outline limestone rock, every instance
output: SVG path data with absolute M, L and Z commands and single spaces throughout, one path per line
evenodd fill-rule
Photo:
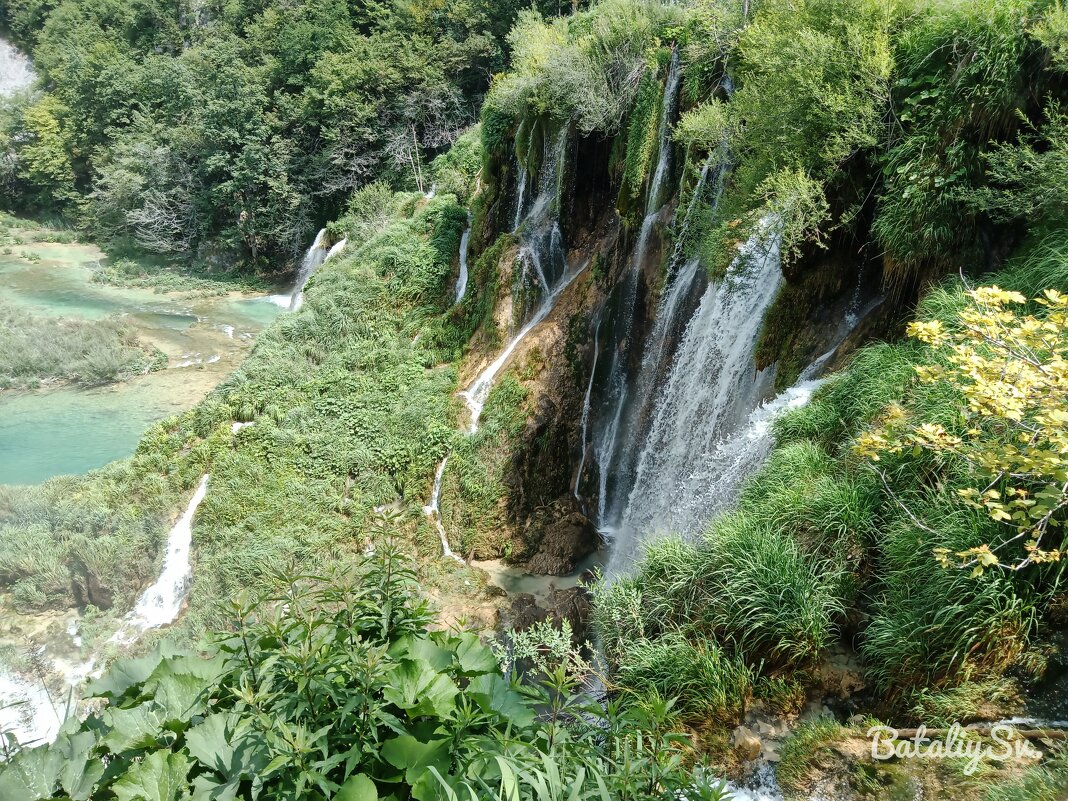
M 751 761 L 757 758 L 761 755 L 763 748 L 763 744 L 760 738 L 747 727 L 743 725 L 735 728 L 732 733 L 731 738 L 731 742 L 735 750 L 740 758 L 746 761 Z

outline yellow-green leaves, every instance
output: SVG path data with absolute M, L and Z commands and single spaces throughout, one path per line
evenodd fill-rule
M 975 475 L 976 485 L 957 491 L 961 501 L 1007 527 L 1008 535 L 1002 542 L 953 553 L 941 548 L 934 554 L 944 565 L 957 564 L 970 567 L 975 576 L 994 566 L 1018 569 L 1029 564 L 1058 560 L 1064 553 L 1060 546 L 1048 542 L 1050 529 L 1059 527 L 1068 501 L 1068 296 L 1050 288 L 1033 300 L 1043 313 L 1028 314 L 1023 294 L 988 285 L 965 293 L 970 302 L 949 325 L 937 320 L 910 323 L 907 333 L 929 346 L 927 362 L 916 367 L 917 377 L 924 383 L 946 382 L 960 393 L 963 405 L 961 433 L 948 432 L 942 425 L 908 418 L 900 408 L 888 410 L 878 427 L 862 434 L 855 443 L 855 452 L 874 462 L 884 453 L 900 454 L 910 449 L 939 453 L 965 461 Z

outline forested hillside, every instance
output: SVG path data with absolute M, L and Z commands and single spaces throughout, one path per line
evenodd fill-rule
M 0 657 L 22 680 L 86 698 L 39 748 L 9 736 L 0 787 L 14 798 L 613 799 L 947 799 L 1063 801 L 1068 791 L 1068 594 L 1064 582 L 1068 509 L 1068 115 L 1068 9 L 1054 0 L 609 0 L 571 5 L 405 4 L 165 5 L 82 0 L 35 4 L 0 3 L 3 25 L 32 56 L 38 83 L 0 103 L 3 203 L 14 213 L 58 218 L 114 255 L 153 252 L 162 268 L 229 281 L 232 271 L 301 278 L 239 369 L 193 409 L 152 426 L 130 459 L 32 487 L 0 487 L 0 602 L 12 621 Z M 951 729 L 981 755 L 876 759 L 870 727 Z M 189 543 L 168 619 L 142 626 L 144 598 L 168 572 L 183 519 Z M 990 755 L 1006 723 L 1020 751 L 1008 761 Z
M 138 2 L 56 3 L 47 0 L 0 5 L 0 22 L 31 55 L 46 92 L 21 100 L 6 117 L 0 140 L 9 154 L 0 171 L 6 209 L 69 215 L 98 241 L 191 259 L 247 261 L 253 269 L 273 269 L 299 254 L 321 223 L 338 216 L 352 190 L 377 178 L 429 190 L 428 161 L 451 145 L 463 129 L 473 123 L 491 75 L 506 65 L 507 37 L 519 3 L 400 3 L 202 4 Z

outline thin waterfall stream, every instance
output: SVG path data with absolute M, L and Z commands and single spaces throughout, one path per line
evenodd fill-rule
M 64 687 L 64 696 L 54 696 L 43 681 L 32 682 L 15 674 L 0 671 L 0 731 L 13 733 L 22 745 L 52 742 L 63 722 L 70 714 L 76 701 L 74 690 L 86 678 L 100 675 L 103 668 L 91 654 L 87 660 L 77 662 L 49 655 L 47 645 L 37 651 L 36 660 L 51 663 L 50 672 L 61 677 Z M 131 645 L 146 631 L 171 624 L 176 620 L 187 597 L 192 575 L 191 555 L 192 545 L 192 527 L 195 514 L 206 496 L 209 476 L 204 474 L 184 511 L 171 528 L 166 539 L 163 563 L 159 576 L 139 597 L 134 607 L 107 642 L 120 645 Z M 67 626 L 76 648 L 81 646 L 77 618 Z
M 553 310 L 561 294 L 585 269 L 588 263 L 573 271 L 568 267 L 561 229 L 557 220 L 551 216 L 558 187 L 558 173 L 568 142 L 568 131 L 565 127 L 552 145 L 547 142 L 539 178 L 539 192 L 529 212 L 523 217 L 523 195 L 528 178 L 525 168 L 521 167 L 518 174 L 516 230 L 522 228 L 521 243 L 516 259 L 522 267 L 524 280 L 528 270 L 533 271 L 542 299 L 533 313 L 492 362 L 479 373 L 469 386 L 457 394 L 469 411 L 468 436 L 476 433 L 483 408 L 501 371 L 506 365 L 517 347 Z M 430 501 L 422 510 L 433 522 L 441 540 L 443 555 L 464 561 L 451 550 L 440 512 L 440 498 L 444 475 L 448 460 L 447 454 L 436 470 Z M 466 288 L 467 247 L 470 231 L 470 220 L 461 241 L 461 280 Z M 458 284 L 456 303 L 463 296 Z

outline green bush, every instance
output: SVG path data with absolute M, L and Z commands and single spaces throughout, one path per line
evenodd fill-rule
M 471 632 L 428 631 L 433 615 L 419 598 L 416 572 L 388 538 L 377 540 L 374 556 L 352 564 L 326 581 L 310 576 L 284 576 L 278 592 L 238 597 L 231 609 L 232 628 L 217 634 L 205 656 L 164 646 L 140 658 L 118 662 L 88 689 L 97 704 L 84 721 L 70 719 L 53 744 L 18 751 L 0 765 L 0 797 L 25 800 L 96 797 L 177 799 L 195 796 L 237 799 L 375 799 L 389 795 L 426 801 L 474 796 L 517 800 L 555 797 L 655 799 L 666 793 L 711 801 L 722 797 L 720 790 L 695 778 L 683 765 L 681 746 L 667 728 L 670 705 L 660 704 L 597 719 L 574 718 L 565 726 L 560 714 L 580 708 L 576 679 L 559 671 L 542 685 L 522 685 L 515 676 L 502 677 L 495 654 Z M 10 757 L 11 744 L 4 739 L 4 754 Z

